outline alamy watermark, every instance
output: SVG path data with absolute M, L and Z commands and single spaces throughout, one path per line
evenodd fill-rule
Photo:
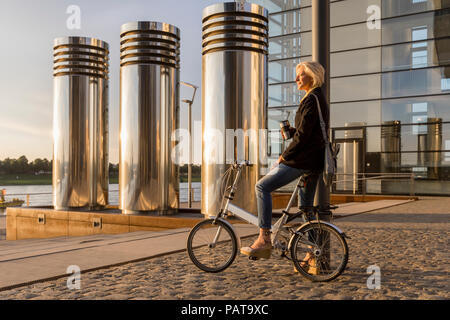
M 66 25 L 69 30 L 77 30 L 81 29 L 81 10 L 79 6 L 75 5 L 69 5 L 66 10 L 66 13 L 70 15 L 67 19 L 66 21 Z
M 369 16 L 367 20 L 367 28 L 370 30 L 380 30 L 381 28 L 381 8 L 377 5 L 371 5 L 367 8 L 366 12 Z
M 367 274 L 371 274 L 370 275 L 367 280 L 367 288 L 371 290 L 376 289 L 380 289 L 381 287 L 381 271 L 379 266 L 375 265 L 372 265 L 367 268 Z
M 68 278 L 66 283 L 69 290 L 80 290 L 81 288 L 81 270 L 79 266 L 75 265 L 71 265 L 67 268 L 66 273 L 71 275 Z

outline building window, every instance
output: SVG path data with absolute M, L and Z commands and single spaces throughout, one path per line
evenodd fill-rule
M 424 103 L 413 103 L 412 108 L 412 112 L 415 113 L 425 113 L 425 115 L 428 111 L 428 103 L 426 102 L 422 102 Z
M 450 78 L 443 78 L 445 79 L 441 79 L 441 89 L 442 91 L 446 90 L 450 90 Z
M 426 40 L 427 38 L 427 27 L 425 26 L 418 27 L 412 28 L 412 32 L 411 37 L 414 42 L 411 47 L 412 51 L 412 60 L 411 62 L 412 68 L 419 68 L 427 66 L 428 54 L 427 41 L 419 42 L 415 41 Z
M 412 68 L 417 68 L 426 67 L 427 65 L 427 50 L 422 50 L 418 51 L 413 51 L 412 54 Z
M 417 27 L 413 27 L 411 31 L 412 33 L 411 37 L 412 41 L 416 41 L 426 40 L 427 38 L 427 26 L 421 26 Z M 420 42 L 416 43 L 413 44 L 413 48 L 426 47 L 427 47 L 427 42 L 425 41 L 424 42 Z
M 450 150 L 450 140 L 445 140 L 445 150 Z M 446 162 L 450 162 L 450 152 L 445 152 L 445 160 Z
M 424 102 L 425 103 L 413 103 L 412 106 L 412 122 L 413 124 L 426 123 L 428 119 L 428 103 Z M 427 129 L 426 125 L 413 125 L 412 128 L 412 133 L 415 135 L 427 133 Z

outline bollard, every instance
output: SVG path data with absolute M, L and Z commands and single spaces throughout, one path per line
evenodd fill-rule
M 203 10 L 202 75 L 202 162 L 201 174 L 202 180 L 201 212 L 206 215 L 217 215 L 222 199 L 221 177 L 234 161 L 249 160 L 253 167 L 244 167 L 233 203 L 252 213 L 257 214 L 255 190 L 255 184 L 264 173 L 262 169 L 267 167 L 267 64 L 268 42 L 268 11 L 259 5 L 247 3 L 228 2 L 208 6 Z
M 54 138 L 53 157 L 53 205 L 56 210 L 63 210 L 73 207 L 86 207 L 93 209 L 106 206 L 108 202 L 108 59 L 109 51 L 107 43 L 97 39 L 80 37 L 67 37 L 54 39 L 54 63 L 53 74 L 54 78 L 53 133 Z
M 171 140 L 173 132 L 179 127 L 179 74 L 180 34 L 179 29 L 169 24 L 154 22 L 133 22 L 122 25 L 120 39 L 120 82 L 121 86 L 120 105 L 120 153 L 119 178 L 120 208 L 124 214 L 129 214 L 147 211 L 153 211 L 163 214 L 169 214 L 177 211 L 179 203 L 179 187 L 177 167 L 171 153 L 174 152 L 175 142 Z

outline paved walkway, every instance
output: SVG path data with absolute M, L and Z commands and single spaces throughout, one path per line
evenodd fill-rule
M 2 240 L 6 239 L 6 216 L 0 213 L 0 240 Z
M 98 235 L 92 236 L 10 241 L 0 241 L 0 290 L 44 279 L 50 279 L 65 276 L 69 266 L 76 265 L 85 273 L 103 267 L 123 264 L 125 262 L 138 261 L 178 252 L 185 251 L 187 235 L 190 229 L 183 228 L 163 231 L 151 232 L 144 231 L 114 235 Z M 236 230 L 241 237 L 256 234 L 256 227 L 246 224 L 236 225 Z
M 95 235 L 80 237 L 63 237 L 48 239 L 34 239 L 15 241 L 0 241 L 0 290 L 20 286 L 38 281 L 54 279 L 66 276 L 67 267 L 71 265 L 78 265 L 84 273 L 103 267 L 111 266 L 156 257 L 162 255 L 183 251 L 186 247 L 186 240 L 189 229 L 175 229 L 156 232 L 138 232 L 113 235 Z M 336 216 L 341 217 L 407 202 L 409 200 L 385 200 L 366 203 L 348 203 L 340 206 L 336 211 Z M 246 225 L 238 225 L 237 230 L 241 237 L 257 234 L 257 227 Z M 295 213 L 295 208 L 290 211 Z
M 336 224 L 353 238 L 348 240 L 350 258 L 347 269 L 339 278 L 329 283 L 312 283 L 295 274 L 289 261 L 274 256 L 269 260 L 251 261 L 240 254 L 231 267 L 219 274 L 208 274 L 196 268 L 188 258 L 186 252 L 179 252 L 90 272 L 82 271 L 80 290 L 69 290 L 66 285 L 67 277 L 26 286 L 0 292 L 0 299 L 450 299 L 449 268 L 450 198 L 429 198 L 359 215 L 348 215 L 336 220 Z M 368 276 L 367 268 L 373 265 L 379 266 L 381 274 L 381 289 L 368 290 L 367 283 Z M 110 242 L 108 246 L 123 246 L 122 252 L 126 251 L 126 244 L 116 235 L 117 239 L 100 240 Z M 99 245 L 90 260 L 100 260 L 107 247 Z M 251 244 L 253 237 L 242 239 L 242 246 Z M 178 237 L 185 243 L 186 233 L 181 232 Z M 0 263 L 1 280 L 5 271 Z M 81 264 L 77 259 L 72 264 Z M 142 251 L 146 240 L 142 240 Z M 20 253 L 16 252 L 16 258 L 20 258 Z M 53 263 L 57 263 L 59 259 L 52 259 Z M 63 246 L 60 241 L 56 246 Z

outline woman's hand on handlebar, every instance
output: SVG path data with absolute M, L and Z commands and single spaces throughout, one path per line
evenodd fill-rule
M 240 166 L 238 167 L 247 166 L 252 167 L 253 165 L 253 164 L 249 162 L 251 161 L 246 160 L 241 161 L 240 163 L 237 163 L 237 161 L 235 161 L 235 165 Z

